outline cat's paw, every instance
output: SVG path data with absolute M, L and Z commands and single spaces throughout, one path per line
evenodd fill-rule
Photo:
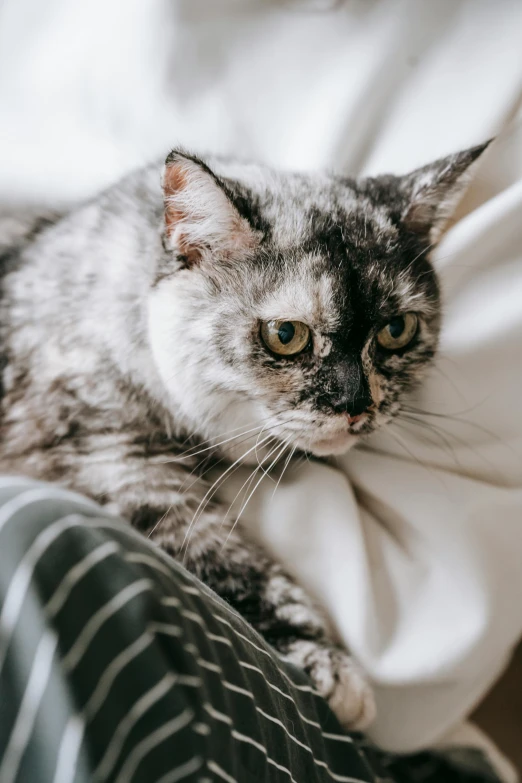
M 344 727 L 354 730 L 362 730 L 367 728 L 375 718 L 376 710 L 373 692 L 361 669 L 345 651 L 333 648 L 320 651 L 328 656 L 328 662 L 321 672 L 321 663 L 319 659 L 317 666 L 318 673 L 313 677 L 314 682 L 318 683 L 318 676 L 324 677 L 326 671 L 326 682 L 331 689 L 330 694 L 327 698 L 329 705 Z
M 299 640 L 294 643 L 285 658 L 306 671 L 320 695 L 328 701 L 330 707 L 344 728 L 352 730 L 364 730 L 373 720 L 376 713 L 373 692 L 359 667 L 346 651 L 334 646 L 323 646 L 311 641 Z

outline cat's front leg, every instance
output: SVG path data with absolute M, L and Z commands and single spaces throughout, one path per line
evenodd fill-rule
M 258 622 L 253 624 L 269 643 L 280 653 L 281 657 L 302 669 L 309 675 L 318 691 L 327 701 L 345 728 L 362 730 L 367 727 L 375 717 L 375 704 L 372 690 L 362 670 L 347 651 L 334 642 L 329 631 L 326 619 L 304 590 L 275 563 L 268 567 L 264 599 L 269 610 Z
M 228 602 L 278 651 L 282 658 L 302 669 L 310 676 L 318 692 L 326 699 L 344 727 L 352 729 L 365 729 L 375 716 L 373 693 L 361 670 L 350 655 L 332 640 L 326 619 L 307 594 L 279 565 L 273 562 L 260 547 L 245 536 L 239 525 L 232 527 L 222 525 L 223 514 L 218 509 L 205 513 L 199 518 L 183 552 L 173 553 L 203 581 Z
M 236 609 L 283 657 L 308 673 L 318 691 L 328 702 L 345 728 L 363 729 L 374 717 L 374 703 L 371 689 L 352 658 L 332 640 L 325 618 L 306 593 L 278 564 L 273 562 L 263 549 L 245 535 L 240 525 L 227 520 L 227 508 L 211 503 L 205 505 L 206 485 L 186 473 L 172 470 L 165 476 L 163 465 L 135 458 L 115 463 L 108 452 L 106 460 L 99 454 L 84 467 L 84 480 L 74 487 L 101 499 L 185 566 Z

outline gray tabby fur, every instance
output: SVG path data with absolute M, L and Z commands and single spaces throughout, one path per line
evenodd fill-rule
M 172 152 L 165 164 L 142 169 L 69 214 L 34 221 L 33 215 L 0 216 L 0 372 L 0 470 L 62 483 L 107 504 L 176 557 L 239 610 L 282 655 L 305 669 L 346 726 L 365 726 L 373 715 L 372 693 L 349 655 L 332 641 L 326 620 L 298 585 L 231 521 L 203 475 L 210 465 L 232 470 L 236 460 L 269 468 L 298 450 L 319 456 L 342 451 L 390 420 L 400 409 L 401 395 L 418 382 L 436 350 L 440 321 L 439 290 L 428 256 L 469 167 L 484 146 L 439 161 L 406 177 L 386 176 L 358 181 L 339 176 L 279 173 L 257 165 L 218 160 L 202 161 L 181 151 Z M 314 338 L 309 350 L 291 360 L 269 353 L 259 338 L 259 322 L 271 319 L 299 320 L 309 325 Z M 376 346 L 375 335 L 396 313 L 417 312 L 421 327 L 410 347 L 389 354 Z M 371 410 L 352 424 L 347 414 L 362 401 Z

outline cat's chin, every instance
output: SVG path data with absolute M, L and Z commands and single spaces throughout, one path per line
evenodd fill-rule
M 308 449 L 313 455 L 320 457 L 339 455 L 344 453 L 353 447 L 357 442 L 359 438 L 356 434 L 348 433 L 344 432 L 326 439 L 314 442 Z

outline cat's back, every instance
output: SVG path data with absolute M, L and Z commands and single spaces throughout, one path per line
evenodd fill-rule
M 3 376 L 8 364 L 8 352 L 7 339 L 9 314 L 6 301 L 5 278 L 22 265 L 22 250 L 32 243 L 40 233 L 57 222 L 62 215 L 58 212 L 41 208 L 25 206 L 9 207 L 0 205 L 0 402 L 4 396 L 5 388 Z
M 102 432 L 116 426 L 124 430 L 128 418 L 144 418 L 144 404 L 135 402 L 135 388 L 144 388 L 153 374 L 146 353 L 146 295 L 154 269 L 155 255 L 162 250 L 159 221 L 163 205 L 159 168 L 140 170 L 86 202 L 60 214 L 30 209 L 0 208 L 0 466 L 7 468 L 16 455 L 35 452 L 55 442 L 71 418 L 86 431 L 92 427 L 98 411 L 97 425 Z

